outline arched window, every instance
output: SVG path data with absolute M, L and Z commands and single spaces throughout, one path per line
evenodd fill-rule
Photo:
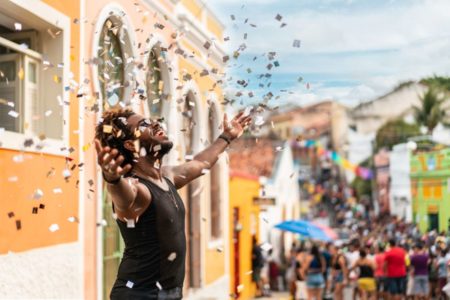
M 221 204 L 220 177 L 220 166 L 218 162 L 210 169 L 210 236 L 212 240 L 221 238 L 222 234 Z M 218 124 L 218 116 L 216 107 L 213 103 L 210 106 L 208 115 L 209 141 L 211 143 L 217 138 Z
M 161 70 L 163 61 L 165 56 L 165 52 L 161 50 L 159 44 L 153 47 L 150 51 L 149 55 L 148 66 L 147 79 L 146 77 L 148 104 L 149 108 L 150 116 L 158 118 L 162 117 L 163 113 L 163 102 L 167 97 L 164 93 L 164 83 Z
M 185 100 L 183 112 L 182 111 L 183 119 L 183 123 L 182 121 L 183 127 L 184 135 L 185 155 L 192 155 L 194 150 L 193 148 L 194 146 L 195 132 L 194 127 L 195 129 L 196 123 L 195 108 L 195 100 L 194 96 L 192 92 L 188 92 Z
M 122 23 L 117 19 L 113 17 L 109 17 L 105 22 L 101 30 L 98 48 L 98 74 L 100 86 L 100 91 L 104 105 L 106 104 L 110 107 L 115 107 L 123 100 L 124 94 L 124 82 L 125 78 L 124 57 L 124 52 L 122 47 L 120 34 L 122 30 Z

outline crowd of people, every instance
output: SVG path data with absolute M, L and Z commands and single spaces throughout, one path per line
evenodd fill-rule
M 426 233 L 421 233 L 417 225 L 407 223 L 394 217 L 375 218 L 356 209 L 351 214 L 345 213 L 348 217 L 340 220 L 344 233 L 349 239 L 325 243 L 315 243 L 311 241 L 305 241 L 293 246 L 289 260 L 290 268 L 293 272 L 285 272 L 290 276 L 287 281 L 293 299 L 418 299 L 450 299 L 450 270 L 449 266 L 450 258 L 450 237 L 444 232 L 437 233 L 434 229 Z

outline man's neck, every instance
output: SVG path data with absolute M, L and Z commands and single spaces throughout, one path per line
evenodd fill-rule
M 133 167 L 133 171 L 136 175 L 149 178 L 156 180 L 162 180 L 162 176 L 161 165 L 162 159 L 160 158 L 146 157 L 140 157 L 137 162 Z

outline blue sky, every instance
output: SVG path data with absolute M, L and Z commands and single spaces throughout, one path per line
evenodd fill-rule
M 350 106 L 369 100 L 388 92 L 401 82 L 434 75 L 450 76 L 450 0 L 207 0 L 208 4 L 219 17 L 226 27 L 226 35 L 231 39 L 224 44 L 229 54 L 245 43 L 246 48 L 237 60 L 231 59 L 229 64 L 228 76 L 234 78 L 227 83 L 228 94 L 233 95 L 238 91 L 243 91 L 246 95 L 251 90 L 256 96 L 251 101 L 261 101 L 263 95 L 271 91 L 275 97 L 268 103 L 273 106 L 291 103 L 301 105 L 326 99 L 333 99 Z M 249 85 L 244 89 L 235 83 L 237 79 L 249 80 Z M 258 79 L 258 74 L 272 73 L 271 79 Z M 277 52 L 274 60 L 268 61 L 267 52 Z M 266 66 L 275 61 L 281 66 L 267 70 Z M 301 40 L 300 48 L 293 47 L 294 40 Z M 274 19 L 278 13 L 282 16 L 281 22 Z M 286 23 L 286 27 L 280 28 L 281 23 Z M 241 97 L 244 102 L 248 104 L 246 97 Z M 243 39 L 246 32 L 248 39 Z M 230 15 L 236 16 L 233 21 Z M 246 72 L 250 67 L 251 73 Z M 300 83 L 299 77 L 304 78 Z

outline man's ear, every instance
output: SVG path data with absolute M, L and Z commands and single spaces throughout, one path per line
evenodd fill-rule
M 132 152 L 136 152 L 139 147 L 136 145 L 136 141 L 137 141 L 139 140 L 134 141 L 130 140 L 126 140 L 124 143 L 124 147 L 128 150 Z

